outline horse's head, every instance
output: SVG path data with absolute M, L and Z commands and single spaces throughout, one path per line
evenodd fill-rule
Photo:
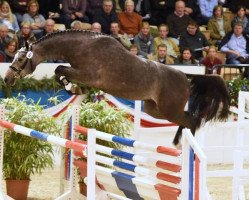
M 32 64 L 32 56 L 33 58 L 32 46 L 30 45 L 31 46 L 26 45 L 26 47 L 23 47 L 19 50 L 18 51 L 15 56 L 12 63 L 11 64 L 5 75 L 5 76 L 4 80 L 7 85 L 14 85 L 17 79 L 20 79 L 33 72 L 35 68 Z

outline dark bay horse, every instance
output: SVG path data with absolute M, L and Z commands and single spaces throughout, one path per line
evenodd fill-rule
M 193 134 L 201 126 L 202 122 L 206 122 L 210 120 L 225 120 L 229 112 L 229 97 L 224 80 L 218 75 L 195 76 L 190 83 L 184 73 L 162 64 L 154 62 L 143 60 L 133 55 L 129 52 L 115 39 L 106 35 L 101 34 L 88 31 L 76 31 L 69 30 L 50 34 L 31 44 L 25 48 L 19 50 L 7 72 L 4 80 L 7 85 L 14 85 L 16 79 L 22 78 L 33 72 L 38 64 L 46 60 L 57 59 L 67 61 L 72 66 L 70 67 L 59 65 L 54 72 L 58 80 L 66 80 L 80 82 L 92 87 L 98 88 L 107 93 L 123 98 L 133 100 L 144 100 L 144 108 L 146 112 L 154 117 L 159 118 L 166 119 L 179 125 L 180 126 L 173 142 L 177 145 L 181 136 L 181 131 L 183 127 L 190 128 Z M 185 104 L 191 96 L 191 104 L 188 111 L 184 111 Z

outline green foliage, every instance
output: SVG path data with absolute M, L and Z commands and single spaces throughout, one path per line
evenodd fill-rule
M 12 91 L 24 91 L 29 90 L 38 91 L 53 90 L 57 91 L 58 90 L 65 89 L 58 83 L 57 83 L 54 77 L 50 78 L 44 77 L 43 79 L 39 80 L 36 79 L 32 77 L 28 78 L 26 78 L 18 80 L 17 80 L 15 85 L 11 87 L 5 85 L 2 78 L 0 78 L 1 88 L 3 91 L 6 97 L 11 97 L 12 95 Z
M 233 78 L 235 79 L 233 79 L 229 81 L 227 81 L 227 86 L 231 99 L 231 105 L 236 106 L 238 106 L 238 99 L 239 91 L 249 91 L 249 79 Z
M 52 145 L 47 142 L 19 134 L 12 131 L 6 129 L 4 132 L 4 149 L 3 174 L 6 179 L 21 180 L 25 180 L 29 179 L 31 174 L 37 173 L 41 173 L 43 169 L 49 167 L 53 167 L 53 152 Z M 43 111 L 43 107 L 35 103 L 31 100 L 27 100 L 24 96 L 21 101 L 16 98 L 2 100 L 1 102 L 7 110 L 6 115 L 6 120 L 35 130 L 43 132 L 47 132 L 51 134 L 56 134 L 60 133 L 60 127 L 56 120 L 51 116 L 50 116 Z
M 103 101 L 91 102 L 83 103 L 81 104 L 79 122 L 80 125 L 88 128 L 93 128 L 97 130 L 113 134 L 121 137 L 125 137 L 129 136 L 130 131 L 132 127 L 132 125 L 131 121 L 128 117 L 126 112 L 117 109 L 108 105 L 107 101 L 101 100 Z M 106 142 L 101 140 L 97 140 L 97 144 L 102 144 L 108 146 L 112 148 L 120 148 L 120 146 L 116 144 L 110 142 Z

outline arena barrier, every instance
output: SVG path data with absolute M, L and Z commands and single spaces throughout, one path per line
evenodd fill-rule
M 233 178 L 233 182 L 232 199 L 235 200 L 245 200 L 249 198 L 249 193 L 246 198 L 245 190 L 244 186 L 249 185 L 249 176 L 248 174 L 249 170 L 245 168 L 244 164 L 244 160 L 249 158 L 249 151 L 240 151 L 236 150 L 234 153 L 234 165 L 233 169 L 234 171 Z
M 93 133 L 96 138 L 110 142 L 118 143 L 127 147 L 134 147 L 129 151 L 113 149 L 108 147 L 88 142 L 88 146 L 95 146 L 98 153 L 88 154 L 88 157 L 94 158 L 91 163 L 87 160 L 87 165 L 94 166 L 95 162 L 103 164 L 102 166 L 96 165 L 96 168 L 91 167 L 87 174 L 95 174 L 95 168 L 97 180 L 102 189 L 106 190 L 108 196 L 117 199 L 135 199 L 166 200 L 174 200 L 178 199 L 191 200 L 202 200 L 207 199 L 206 180 L 206 157 L 190 132 L 187 129 L 183 135 L 183 151 L 172 148 L 150 144 L 131 139 L 124 138 L 94 130 L 91 134 L 89 131 L 93 129 L 87 129 L 76 125 L 75 129 L 76 131 L 89 136 Z M 95 198 L 95 192 L 87 193 L 87 199 L 91 200 Z M 75 164 L 81 169 L 84 161 L 75 161 Z M 89 178 L 87 178 L 87 184 L 89 185 Z M 132 153 L 139 151 L 139 153 Z M 83 174 L 85 174 L 83 167 Z M 107 165 L 112 168 L 106 167 Z
M 219 160 L 219 163 L 231 164 L 230 168 L 223 169 L 209 170 L 207 172 L 207 177 L 217 178 L 230 177 L 234 179 L 232 186 L 232 192 L 233 200 L 238 200 L 238 194 L 240 197 L 245 196 L 245 192 L 243 188 L 243 184 L 239 181 L 242 176 L 240 172 L 242 169 L 240 163 L 244 160 L 249 161 L 249 154 L 243 153 L 249 151 L 249 133 L 248 129 L 249 125 L 249 114 L 246 110 L 246 101 L 249 101 L 249 92 L 239 92 L 239 97 L 238 108 L 232 107 L 231 112 L 236 114 L 238 117 L 237 121 L 231 121 L 223 123 L 208 124 L 197 134 L 197 138 L 203 150 L 207 156 L 207 161 L 209 164 L 212 159 Z M 243 169 L 243 179 L 249 179 L 249 168 Z M 216 141 L 211 144 L 208 142 L 208 138 L 212 137 L 212 132 L 213 134 L 215 129 Z M 222 132 L 223 135 L 222 140 L 223 144 L 217 145 L 217 142 L 220 140 L 219 135 Z M 241 158 L 242 154 L 244 159 Z

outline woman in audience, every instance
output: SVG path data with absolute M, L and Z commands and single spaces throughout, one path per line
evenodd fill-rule
M 16 43 L 18 43 L 16 39 L 12 39 L 6 46 L 5 51 L 4 49 L 5 57 L 5 62 L 12 62 L 17 51 L 18 44 Z
M 231 26 L 231 22 L 229 18 L 225 17 L 223 14 L 223 7 L 219 5 L 217 6 L 215 6 L 213 10 L 213 17 L 209 20 L 208 25 L 208 30 L 210 30 L 211 44 L 215 45 L 219 45 L 221 41 L 226 34 L 232 30 Z
M 139 48 L 139 50 L 138 54 L 147 59 L 150 54 L 152 56 L 154 53 L 154 39 L 150 32 L 150 26 L 148 22 L 143 22 L 142 24 L 142 28 L 139 34 L 134 37 L 134 44 L 137 44 Z
M 244 30 L 247 26 L 248 24 L 248 18 L 246 16 L 246 7 L 242 6 L 240 6 L 239 5 L 238 10 L 235 17 L 234 18 L 232 22 L 232 28 L 237 22 L 241 22 L 243 25 Z
M 43 30 L 45 23 L 45 18 L 40 14 L 39 13 L 39 5 L 37 1 L 35 0 L 30 0 L 28 4 L 28 12 L 23 15 L 23 22 L 30 22 L 31 26 L 31 31 L 36 35 L 34 36 L 38 39 L 43 36 Z
M 202 65 L 206 66 L 206 73 L 209 74 L 220 74 L 221 68 L 222 67 L 218 67 L 214 69 L 213 68 L 215 65 L 222 64 L 222 62 L 217 56 L 217 51 L 215 46 L 210 46 L 209 51 L 208 49 L 208 53 L 207 55 L 201 62 Z
M 190 48 L 187 47 L 183 49 L 181 54 L 177 59 L 175 62 L 175 64 L 184 65 L 194 65 L 198 64 L 198 61 L 193 57 L 192 52 Z
M 17 32 L 16 37 L 17 35 L 18 43 L 18 49 L 23 48 L 21 47 L 25 47 L 25 44 L 26 42 L 31 43 L 36 41 L 36 40 L 35 36 L 33 32 L 31 32 L 31 26 L 29 22 L 22 22 L 21 26 L 21 30 Z
M 9 3 L 7 1 L 3 1 L 0 5 L 0 23 L 1 23 L 5 24 L 8 28 L 8 29 L 13 31 L 14 32 L 18 31 L 20 29 L 15 15 L 13 14 L 12 13 Z

